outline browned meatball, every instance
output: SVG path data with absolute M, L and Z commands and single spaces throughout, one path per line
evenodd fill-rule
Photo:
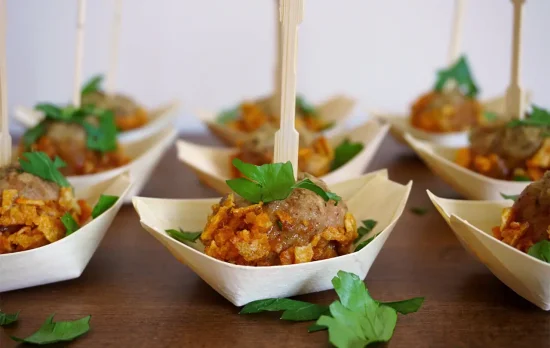
M 550 172 L 546 172 L 543 178 L 528 185 L 523 191 L 512 207 L 512 211 L 513 221 L 521 223 L 528 222 L 529 226 L 522 238 L 530 241 L 534 244 L 542 240 L 548 240 L 549 236 L 548 229 L 550 225 Z
M 228 262 L 245 265 L 264 266 L 299 263 L 326 259 L 351 252 L 353 243 L 357 237 L 356 223 L 343 201 L 336 205 L 334 201 L 325 202 L 320 196 L 311 191 L 303 189 L 295 189 L 285 200 L 275 201 L 264 204 L 253 204 L 233 194 L 226 196 L 215 206 L 201 237 L 208 255 Z M 305 173 L 300 179 L 307 177 L 325 190 L 328 190 L 325 183 Z
M 139 107 L 134 100 L 126 96 L 120 94 L 112 95 L 107 95 L 102 92 L 91 92 L 83 95 L 82 100 L 82 105 L 86 105 L 90 104 L 102 109 L 111 110 L 116 116 L 130 116 L 134 114 Z
M 28 199 L 37 200 L 59 200 L 59 186 L 55 183 L 44 180 L 34 175 L 24 172 L 20 172 L 19 168 L 15 166 L 10 166 L 5 168 L 0 169 L 0 193 L 5 190 L 13 189 L 18 191 L 20 196 Z

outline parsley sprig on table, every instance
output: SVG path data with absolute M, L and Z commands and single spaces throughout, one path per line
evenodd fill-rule
M 77 108 L 71 105 L 64 107 L 60 107 L 53 104 L 46 103 L 42 104 L 38 104 L 35 109 L 43 112 L 45 116 L 44 120 L 34 127 L 27 130 L 23 136 L 23 140 L 24 144 L 27 149 L 46 133 L 47 127 L 45 122 L 50 121 L 55 121 L 79 124 L 84 128 L 87 136 L 86 140 L 86 144 L 89 149 L 104 152 L 114 151 L 117 146 L 116 140 L 117 132 L 114 115 L 111 111 L 98 108 L 92 105 L 87 105 Z M 93 122 L 88 119 L 89 116 L 95 116 L 98 122 Z
M 467 97 L 474 98 L 478 95 L 479 90 L 474 80 L 470 70 L 468 62 L 465 56 L 461 56 L 454 65 L 449 68 L 438 71 L 437 76 L 437 80 L 433 90 L 441 92 L 449 81 L 453 80 Z
M 307 178 L 300 181 L 296 182 L 294 178 L 292 165 L 290 162 L 269 164 L 258 166 L 246 163 L 236 158 L 232 163 L 246 178 L 240 178 L 227 180 L 226 182 L 231 189 L 239 195 L 252 203 L 257 203 L 262 202 L 267 203 L 273 201 L 286 199 L 291 194 L 294 189 L 300 188 L 309 190 L 317 194 L 326 201 L 334 200 L 336 204 L 341 200 L 341 197 L 331 192 L 327 192 Z
M 69 342 L 87 333 L 90 329 L 89 323 L 92 315 L 73 321 L 64 321 L 54 322 L 53 319 L 55 314 L 51 314 L 37 331 L 25 338 L 21 338 L 13 336 L 10 337 L 15 341 L 24 343 L 42 345 L 60 342 Z
M 1 311 L 0 312 L 0 326 L 6 326 L 10 325 L 14 323 L 18 320 L 18 317 L 20 312 L 19 311 L 13 314 L 5 313 Z
M 333 278 L 332 283 L 340 299 L 327 306 L 319 305 L 288 299 L 268 299 L 251 302 L 242 309 L 240 314 L 250 314 L 268 311 L 284 311 L 280 319 L 292 321 L 310 321 L 317 320 L 316 324 L 309 327 L 308 331 L 313 332 L 328 329 L 330 342 L 338 348 L 360 347 L 377 342 L 386 342 L 390 340 L 397 322 L 397 313 L 406 314 L 417 312 L 423 303 L 424 298 L 413 298 L 408 300 L 393 302 L 380 302 L 373 299 L 366 288 L 364 283 L 357 275 L 339 270 L 337 276 Z

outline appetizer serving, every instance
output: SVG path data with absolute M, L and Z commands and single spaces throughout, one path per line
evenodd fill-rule
M 130 97 L 120 94 L 107 94 L 102 90 L 101 85 L 104 76 L 98 75 L 93 77 L 83 85 L 82 91 L 81 104 L 85 106 L 89 104 L 98 108 L 110 111 L 115 115 L 115 123 L 118 130 L 123 132 L 141 127 L 148 122 L 148 114 L 145 108 L 138 104 Z
M 532 112 L 528 114 L 526 119 L 521 120 L 517 119 L 499 125 L 476 127 L 472 130 L 470 137 L 471 147 L 461 149 L 457 152 L 455 160 L 457 164 L 481 174 L 495 179 L 519 181 L 539 180 L 550 167 L 550 113 L 546 110 L 533 105 Z
M 275 97 L 271 96 L 254 101 L 243 103 L 234 108 L 217 113 L 213 113 L 205 111 L 199 111 L 198 116 L 209 128 L 212 132 L 228 145 L 234 146 L 264 129 L 277 128 L 280 117 L 273 114 Z M 301 97 L 296 97 L 296 112 L 295 125 L 299 131 L 314 134 L 326 131 L 334 132 L 342 130 L 346 120 L 351 114 L 355 105 L 355 100 L 342 96 L 335 96 L 321 104 L 314 106 L 308 103 Z
M 215 205 L 200 238 L 204 245 L 206 254 L 221 260 L 240 265 L 263 266 L 281 265 L 306 262 L 330 258 L 351 253 L 354 241 L 358 237 L 355 219 L 339 196 L 329 192 L 325 183 L 307 174 L 299 174 L 299 181 L 295 183 L 291 162 L 256 166 L 234 159 L 233 164 L 245 178 L 228 180 L 227 184 L 239 195 L 231 193 L 221 199 L 220 203 Z
M 388 131 L 390 125 L 384 125 L 377 121 L 371 120 L 363 124 L 335 135 L 325 136 L 318 135 L 307 138 L 307 133 L 301 132 L 298 167 L 299 171 L 307 172 L 321 179 L 330 185 L 363 174 L 365 170 L 371 161 Z M 273 163 L 273 137 L 269 138 L 265 137 L 251 137 L 239 147 L 229 148 L 199 145 L 180 139 L 177 143 L 178 156 L 181 161 L 192 168 L 197 174 L 201 182 L 213 188 L 222 195 L 231 192 L 225 181 L 229 179 L 239 177 L 240 173 L 232 164 L 233 158 L 238 158 L 245 162 L 257 165 Z M 311 142 L 309 146 L 304 145 L 308 138 Z
M 333 170 L 337 169 L 347 163 L 363 150 L 364 146 L 362 142 L 353 142 L 346 138 L 337 147 L 333 147 L 327 138 L 323 136 L 316 136 L 307 130 L 300 130 L 300 149 L 298 154 L 299 158 L 299 171 L 306 172 L 316 176 L 322 176 Z M 266 127 L 264 126 L 238 145 L 239 152 L 230 157 L 230 162 L 237 158 L 245 162 L 257 165 L 268 164 L 273 162 L 274 139 L 277 128 L 270 126 Z M 241 175 L 236 167 L 232 167 L 232 177 L 240 177 Z
M 550 172 L 546 172 L 542 178 L 528 185 L 519 196 L 513 196 L 507 197 L 515 200 L 513 206 L 505 208 L 502 213 L 501 224 L 492 229 L 494 237 L 519 250 L 526 252 L 530 255 L 550 263 L 550 215 L 548 214 L 550 206 Z
M 411 107 L 410 120 L 412 126 L 427 132 L 438 133 L 460 132 L 468 130 L 472 126 L 478 124 L 482 119 L 482 107 L 476 98 L 478 94 L 478 89 L 471 74 L 466 57 L 462 55 L 454 65 L 447 69 L 441 70 L 438 73 L 437 80 L 432 90 L 418 98 Z
M 45 118 L 34 127 L 27 130 L 23 136 L 20 145 L 20 153 L 28 151 L 41 151 L 45 153 L 52 159 L 59 157 L 68 165 L 60 169 L 64 175 L 83 175 L 97 173 L 123 166 L 129 162 L 129 158 L 124 155 L 117 142 L 115 121 L 112 112 L 89 105 L 78 108 L 71 106 L 61 107 L 51 104 L 40 104 L 35 107 L 45 114 Z
M 218 116 L 217 121 L 225 125 L 230 128 L 246 133 L 252 133 L 267 125 L 278 128 L 280 121 L 280 116 L 276 114 L 270 99 L 261 99 L 255 102 L 244 102 L 232 109 L 222 111 Z M 311 132 L 319 132 L 329 129 L 334 126 L 333 122 L 323 120 L 314 106 L 308 102 L 301 96 L 296 96 L 296 129 L 302 128 Z
M 24 251 L 40 247 L 57 241 L 73 233 L 89 221 L 90 217 L 95 218 L 108 209 L 115 203 L 118 197 L 102 195 L 93 210 L 84 199 L 77 200 L 69 183 L 59 170 L 66 165 L 58 156 L 53 162 L 44 152 L 25 152 L 19 161 L 19 165 L 11 165 L 0 170 L 0 188 L 2 192 L 2 205 L 0 209 L 0 254 Z
M 404 208 L 412 184 L 404 186 L 388 181 L 386 172 L 376 172 L 337 184 L 329 189 L 320 181 L 307 175 L 295 181 L 290 164 L 270 164 L 257 167 L 234 160 L 251 180 L 244 178 L 233 179 L 228 181 L 234 192 L 221 199 L 171 200 L 135 197 L 133 202 L 143 227 L 163 244 L 179 260 L 187 265 L 225 297 L 237 306 L 256 300 L 271 297 L 285 297 L 332 288 L 330 274 L 342 269 L 364 277 Z
M 491 272 L 514 291 L 537 306 L 545 310 L 550 310 L 550 245 L 548 233 L 550 222 L 547 217 L 548 207 L 547 198 L 550 175 L 546 173 L 542 179 L 530 184 L 521 194 L 511 208 L 509 201 L 471 201 L 444 199 L 428 193 L 433 203 L 450 226 L 462 245 L 473 255 L 489 268 Z M 507 198 L 516 198 L 503 195 Z

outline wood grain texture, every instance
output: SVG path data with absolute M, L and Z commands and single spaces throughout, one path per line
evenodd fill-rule
M 0 308 L 8 312 L 22 310 L 19 324 L 0 330 L 0 347 L 7 348 L 16 346 L 7 335 L 14 334 L 25 336 L 35 330 L 50 313 L 57 312 L 57 319 L 72 319 L 92 314 L 92 329 L 88 335 L 72 343 L 73 347 L 328 347 L 326 332 L 307 334 L 307 324 L 282 322 L 274 315 L 238 316 L 238 309 L 220 296 L 189 269 L 175 260 L 163 247 L 140 227 L 137 215 L 131 206 L 124 206 L 87 268 L 79 279 L 23 290 L 0 294 Z M 550 346 L 550 315 L 521 298 L 499 281 L 482 265 L 466 253 L 428 199 L 426 189 L 445 197 L 457 197 L 456 193 L 432 174 L 411 151 L 388 137 L 369 170 L 388 168 L 392 179 L 403 184 L 414 179 L 413 190 L 406 210 L 367 276 L 366 283 L 373 296 L 381 300 L 398 300 L 416 296 L 426 296 L 426 301 L 419 313 L 400 317 L 394 336 L 388 347 L 545 347 Z M 216 197 L 215 192 L 201 185 L 191 171 L 177 161 L 173 147 L 165 156 L 142 195 L 146 196 L 176 198 L 193 198 Z M 327 305 L 337 297 L 332 290 L 298 297 L 303 300 Z M 205 144 L 215 143 L 210 137 L 186 136 L 190 140 Z M 412 207 L 425 207 L 430 210 L 425 216 L 419 216 L 408 211 Z

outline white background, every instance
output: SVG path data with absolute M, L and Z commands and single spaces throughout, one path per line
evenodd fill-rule
M 149 107 L 177 97 L 184 106 L 178 123 L 182 131 L 198 131 L 204 129 L 192 115 L 196 108 L 217 109 L 235 104 L 242 99 L 269 93 L 273 85 L 274 43 L 274 0 L 124 0 L 119 59 L 118 87 Z M 315 103 L 335 93 L 345 93 L 359 99 L 359 111 L 372 108 L 404 109 L 419 94 L 432 86 L 436 69 L 446 64 L 454 4 L 453 0 L 306 0 L 305 20 L 299 32 L 298 90 Z M 9 109 L 18 104 L 32 105 L 39 101 L 69 102 L 72 87 L 76 13 L 76 0 L 8 0 L 8 34 L 7 41 Z M 504 91 L 509 77 L 511 44 L 512 6 L 510 0 L 469 0 L 466 6 L 462 48 L 468 55 L 483 96 L 493 96 Z M 550 0 L 528 0 L 524 8 L 522 84 L 534 92 L 534 102 L 550 108 Z M 113 5 L 112 0 L 88 0 L 83 70 L 86 78 L 107 68 L 110 29 Z M 366 117 L 364 111 L 357 117 Z

